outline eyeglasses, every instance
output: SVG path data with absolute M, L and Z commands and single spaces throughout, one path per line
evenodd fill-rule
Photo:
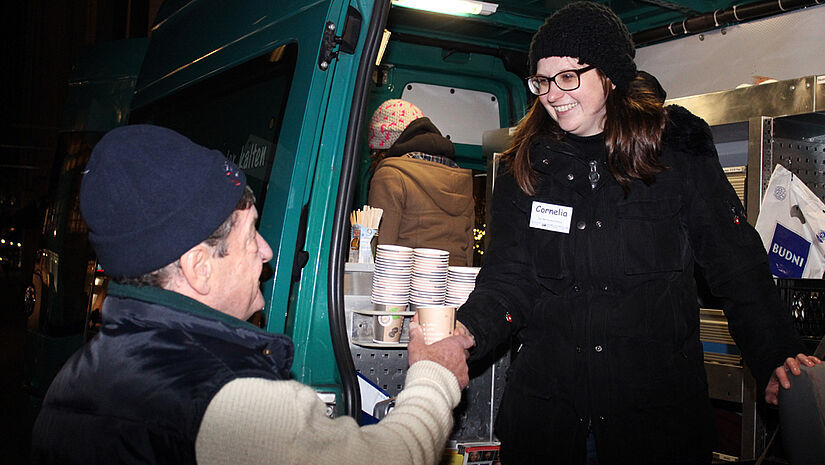
M 574 69 L 562 71 L 551 77 L 536 75 L 527 78 L 527 83 L 530 90 L 534 95 L 540 96 L 546 94 L 550 91 L 550 84 L 554 82 L 561 91 L 569 91 L 576 90 L 580 85 L 580 75 L 595 68 L 596 67 L 591 65 L 580 69 Z

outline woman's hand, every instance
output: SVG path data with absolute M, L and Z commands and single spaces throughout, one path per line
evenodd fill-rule
M 473 335 L 469 332 L 469 331 L 460 321 L 456 321 L 454 332 L 455 335 L 466 336 L 472 339 L 474 343 L 469 347 L 471 347 L 475 344 Z
M 794 358 L 788 357 L 783 365 L 775 369 L 770 379 L 765 391 L 765 402 L 778 406 L 779 385 L 786 389 L 790 389 L 791 385 L 787 372 L 791 372 L 795 376 L 801 375 L 801 371 L 799 367 L 800 363 L 812 368 L 815 364 L 822 364 L 821 360 L 814 356 L 808 356 L 800 353 Z

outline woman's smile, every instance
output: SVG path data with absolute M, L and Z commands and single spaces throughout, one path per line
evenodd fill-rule
M 568 111 L 572 109 L 577 106 L 579 106 L 577 102 L 561 105 L 556 106 L 555 104 L 553 107 L 558 114 L 560 114 Z

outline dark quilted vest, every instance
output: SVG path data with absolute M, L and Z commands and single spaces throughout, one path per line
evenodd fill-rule
M 84 464 L 149 463 L 195 464 L 194 445 L 201 419 L 212 397 L 227 383 L 237 378 L 253 377 L 276 380 L 288 378 L 294 348 L 287 337 L 266 332 L 245 322 L 227 316 L 183 296 L 159 289 L 112 285 L 103 310 L 103 324 L 99 334 L 69 359 L 51 385 L 33 431 L 32 463 Z

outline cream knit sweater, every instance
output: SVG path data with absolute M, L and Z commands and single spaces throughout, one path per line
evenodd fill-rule
M 450 371 L 435 362 L 421 361 L 409 367 L 403 391 L 398 394 L 395 408 L 378 424 L 361 427 L 350 417 L 328 418 L 325 414 L 326 407 L 312 388 L 295 381 L 274 381 L 257 378 L 236 379 L 224 386 L 211 401 L 204 415 L 196 441 L 196 457 L 199 464 L 379 465 L 433 465 L 438 463 L 453 423 L 451 410 L 459 403 L 461 393 L 456 378 Z

